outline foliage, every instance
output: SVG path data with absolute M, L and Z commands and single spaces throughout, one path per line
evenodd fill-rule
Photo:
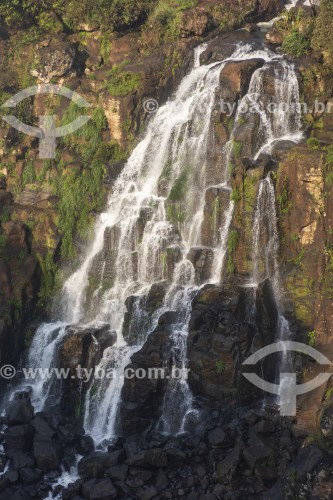
M 293 57 L 300 57 L 306 54 L 310 51 L 311 47 L 311 42 L 309 37 L 301 33 L 297 29 L 293 29 L 290 34 L 285 37 L 283 42 L 282 47 L 286 53 Z
M 318 139 L 317 139 L 313 137 L 309 137 L 311 138 L 307 139 L 307 143 L 308 147 L 312 150 L 317 150 L 319 147 L 319 143 Z
M 233 189 L 231 196 L 231 201 L 233 201 L 235 203 L 239 202 L 241 199 L 242 198 L 240 189 L 236 187 L 236 188 Z
M 228 252 L 229 254 L 227 264 L 227 274 L 231 274 L 235 273 L 236 269 L 236 267 L 233 258 L 233 253 L 236 249 L 238 245 L 239 241 L 239 235 L 237 230 L 233 229 L 229 233 L 227 244 Z
M 242 143 L 238 141 L 233 140 L 232 146 L 232 150 L 235 157 L 238 158 L 240 157 L 242 150 Z
M 237 230 L 231 230 L 228 237 L 228 251 L 230 254 L 234 252 L 237 247 L 239 240 L 239 235 Z
M 107 88 L 111 95 L 119 97 L 124 96 L 132 92 L 137 89 L 141 86 L 141 74 L 130 71 L 119 72 L 116 70 L 110 73 L 110 78 L 108 82 Z
M 326 155 L 324 163 L 324 168 L 325 182 L 329 188 L 333 183 L 333 145 L 330 145 L 325 148 Z
M 55 278 L 58 268 L 57 264 L 53 261 L 53 255 L 51 251 L 49 251 L 44 258 L 38 255 L 38 259 L 41 267 L 42 275 L 41 285 L 39 293 L 40 304 L 44 306 L 49 300 L 55 290 L 56 278 Z
M 3 251 L 6 246 L 7 242 L 7 237 L 5 235 L 1 234 L 0 235 L 0 252 Z
M 311 44 L 313 49 L 322 51 L 325 55 L 331 65 L 333 62 L 333 4 L 331 0 L 321 0 L 320 12 L 316 19 Z
M 222 360 L 218 360 L 216 363 L 216 370 L 217 374 L 222 374 L 225 370 L 225 364 Z
M 63 172 L 63 165 L 58 161 L 58 174 L 55 180 L 55 191 L 60 199 L 58 207 L 59 213 L 57 224 L 62 235 L 61 246 L 61 256 L 66 257 L 75 257 L 75 250 L 73 242 L 74 235 L 86 236 L 93 218 L 92 214 L 100 209 L 104 199 L 103 180 L 105 169 L 105 164 L 110 161 L 121 159 L 123 155 L 118 144 L 114 141 L 109 143 L 102 143 L 102 131 L 107 128 L 107 121 L 102 109 L 97 108 L 93 111 L 91 120 L 74 133 L 64 137 L 64 143 L 78 154 L 82 159 L 82 166 L 81 171 Z M 82 113 L 79 108 L 72 102 L 64 114 L 62 124 L 69 123 Z
M 160 29 L 166 39 L 176 39 L 180 34 L 180 30 L 182 17 L 182 13 L 186 10 L 197 5 L 198 0 L 160 0 L 149 17 L 147 24 L 147 28 L 156 27 Z
M 34 166 L 32 161 L 29 161 L 24 167 L 22 174 L 21 181 L 22 188 L 24 189 L 27 184 L 35 183 L 36 177 Z
M 277 202 L 279 206 L 281 213 L 285 214 L 289 213 L 289 212 L 291 208 L 291 195 L 288 180 L 286 177 L 284 180 L 282 189 L 280 194 L 277 198 Z
M 302 248 L 298 254 L 293 260 L 292 258 L 292 263 L 300 267 L 302 267 L 302 261 L 304 257 L 305 253 L 305 250 L 302 246 Z
M 3 23 L 9 28 L 19 29 L 35 25 L 40 27 L 45 30 L 55 31 L 61 24 L 72 30 L 79 31 L 79 27 L 83 22 L 100 27 L 104 30 L 117 30 L 143 23 L 147 17 L 149 12 L 156 2 L 153 0 L 96 0 L 92 2 L 89 0 L 51 0 L 3 0 L 0 4 L 0 17 Z
M 307 342 L 309 346 L 314 347 L 316 343 L 316 333 L 315 331 L 312 331 L 308 332 Z
M 8 222 L 11 218 L 10 212 L 9 212 L 7 208 L 3 208 L 3 209 L 0 213 L 0 224 L 4 222 Z

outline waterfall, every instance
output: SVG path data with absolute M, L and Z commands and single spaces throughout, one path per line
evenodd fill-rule
M 213 186 L 224 189 L 230 199 L 231 190 L 228 167 L 228 161 L 240 114 L 238 109 L 230 140 L 223 149 L 223 163 L 217 177 L 211 174 L 209 153 L 213 145 L 212 114 L 216 105 L 221 71 L 227 62 L 262 58 L 266 64 L 253 74 L 247 95 L 242 98 L 244 103 L 260 104 L 263 80 L 267 71 L 274 65 L 275 98 L 279 101 L 287 97 L 290 103 L 298 102 L 298 87 L 294 69 L 279 56 L 264 47 L 258 49 L 250 44 L 239 44 L 232 55 L 223 61 L 200 66 L 200 55 L 206 46 L 196 49 L 194 56 L 194 67 L 182 81 L 174 95 L 151 119 L 144 136 L 132 153 L 115 184 L 106 209 L 96 220 L 94 237 L 82 263 L 64 284 L 62 291 L 62 312 L 59 322 L 42 325 L 37 331 L 29 352 L 29 366 L 41 366 L 40 360 L 49 367 L 55 365 L 57 349 L 66 332 L 66 325 L 83 325 L 110 324 L 110 331 L 117 333 L 116 343 L 104 351 L 99 367 L 104 370 L 113 369 L 114 379 L 93 379 L 85 398 L 84 419 L 85 429 L 94 439 L 97 446 L 104 448 L 117 432 L 116 425 L 125 368 L 134 352 L 138 351 L 157 324 L 161 314 L 169 310 L 175 311 L 177 318 L 172 334 L 172 358 L 174 366 L 184 370 L 187 366 L 187 340 L 192 298 L 207 281 L 196 282 L 194 265 L 189 258 L 191 248 L 206 249 L 202 244 L 202 225 L 206 191 Z M 181 433 L 196 415 L 192 395 L 186 377 L 169 381 L 158 426 L 161 431 L 167 433 Z M 258 113 L 260 142 L 254 147 L 253 158 L 264 151 L 270 151 L 277 140 L 286 139 L 297 141 L 300 137 L 300 122 L 298 114 L 288 109 L 277 115 L 262 110 Z M 221 282 L 227 246 L 227 239 L 235 205 L 229 198 L 229 204 L 211 250 L 214 257 L 209 283 Z M 269 179 L 260 184 L 262 202 L 256 213 L 257 221 L 254 238 L 259 238 L 263 224 L 268 227 L 272 219 L 262 219 L 261 210 L 268 211 L 272 209 L 271 186 Z M 39 410 L 46 404 L 54 380 L 45 384 L 40 380 L 32 383 L 33 399 Z M 276 256 L 275 229 L 272 225 L 264 271 L 277 275 L 274 262 Z M 154 284 L 159 284 L 165 291 L 164 297 L 151 314 L 145 307 L 148 295 Z M 125 305 L 128 298 L 133 299 L 132 315 L 128 331 L 124 327 Z M 170 250 L 177 256 L 171 268 L 166 270 L 166 256 Z M 261 271 L 258 246 L 258 261 L 256 279 Z M 92 294 L 90 276 L 94 277 L 94 289 Z
M 275 204 L 275 193 L 273 184 L 269 173 L 268 176 L 260 182 L 254 216 L 253 233 L 253 275 L 254 287 L 256 288 L 261 281 L 267 278 L 271 280 L 278 311 L 278 323 L 277 327 L 278 333 L 277 340 L 283 343 L 291 338 L 291 333 L 288 321 L 284 316 L 281 310 L 281 294 L 280 279 L 278 263 L 278 256 L 279 244 L 277 226 L 277 218 Z M 277 371 L 280 376 L 280 393 L 287 394 L 283 389 L 284 386 L 288 386 L 290 382 L 290 377 L 287 373 L 283 374 L 283 372 L 289 372 L 291 361 L 288 351 L 284 349 L 280 357 L 279 367 Z M 280 399 L 280 405 L 283 406 L 283 401 Z

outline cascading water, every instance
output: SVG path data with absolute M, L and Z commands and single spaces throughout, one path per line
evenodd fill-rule
M 273 184 L 269 173 L 268 176 L 260 182 L 254 218 L 253 231 L 253 279 L 255 289 L 260 282 L 267 278 L 271 281 L 278 310 L 277 340 L 283 343 L 291 338 L 291 333 L 288 321 L 281 312 L 281 293 L 278 261 L 279 239 L 278 241 L 277 218 L 275 204 L 275 193 Z M 289 355 L 286 349 L 284 349 L 279 363 L 278 372 L 282 374 L 289 371 L 291 360 Z M 282 388 L 290 384 L 290 378 L 287 374 L 280 378 L 280 393 L 287 394 Z M 280 399 L 280 405 L 287 403 Z
M 260 58 L 264 60 L 264 66 L 254 72 L 248 92 L 242 101 L 260 104 L 263 76 L 273 63 L 275 70 L 275 99 L 298 102 L 298 87 L 294 69 L 278 56 L 264 47 L 258 49 L 249 43 L 237 47 L 231 57 L 221 62 L 200 66 L 200 53 L 205 47 L 196 50 L 194 68 L 182 81 L 173 99 L 159 109 L 148 125 L 145 136 L 134 150 L 115 184 L 106 212 L 100 215 L 96 223 L 95 236 L 82 264 L 65 283 L 62 292 L 62 322 L 43 325 L 37 330 L 29 355 L 30 364 L 35 365 L 43 347 L 48 343 L 44 360 L 49 367 L 56 362 L 56 350 L 66 332 L 66 324 L 92 325 L 106 322 L 117 335 L 116 343 L 105 350 L 99 366 L 105 370 L 113 368 L 114 380 L 93 380 L 86 395 L 84 424 L 87 431 L 102 448 L 115 436 L 117 415 L 121 394 L 123 372 L 132 354 L 138 350 L 155 327 L 161 314 L 168 310 L 176 311 L 178 317 L 173 329 L 173 364 L 179 368 L 186 368 L 186 346 L 192 298 L 203 283 L 196 283 L 193 263 L 188 258 L 191 247 L 202 248 L 202 224 L 206 190 L 217 184 L 230 195 L 228 164 L 232 143 L 240 114 L 238 109 L 230 141 L 223 150 L 224 159 L 218 179 L 210 174 L 208 152 L 214 139 L 211 128 L 211 116 L 216 104 L 221 69 L 229 61 L 238 61 Z M 158 427 L 162 432 L 175 433 L 183 431 L 187 423 L 195 414 L 192 397 L 186 378 L 169 382 Z M 254 148 L 253 157 L 271 149 L 276 141 L 282 138 L 298 141 L 300 123 L 297 115 L 287 110 L 277 116 L 261 110 L 258 114 L 260 142 Z M 217 232 L 213 248 L 214 260 L 208 282 L 220 282 L 227 245 L 227 238 L 234 208 L 231 199 L 223 221 Z M 148 314 L 144 304 L 154 283 L 165 287 L 164 299 L 153 314 Z M 51 388 L 38 381 L 32 384 L 33 400 L 42 409 Z M 123 330 L 126 299 L 132 297 L 134 301 L 128 335 Z M 171 272 L 172 278 L 166 282 L 165 258 L 170 249 L 178 256 Z M 88 293 L 92 274 L 95 286 L 92 296 Z

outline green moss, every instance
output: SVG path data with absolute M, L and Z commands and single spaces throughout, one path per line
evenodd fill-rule
M 176 204 L 168 204 L 166 207 L 166 212 L 167 218 L 171 223 L 175 225 L 182 224 L 185 222 L 187 216 L 186 211 L 183 207 L 184 206 L 179 206 Z
M 35 170 L 34 167 L 33 162 L 29 161 L 24 167 L 22 174 L 21 181 L 21 185 L 23 189 L 24 189 L 27 184 L 31 184 L 35 182 L 36 178 Z
M 308 332 L 307 341 L 309 346 L 314 347 L 316 344 L 316 333 L 313 329 L 313 331 Z
M 315 137 L 310 137 L 307 141 L 307 143 L 308 147 L 312 150 L 317 150 L 319 147 L 319 143 L 318 139 L 314 138 Z
M 231 256 L 228 257 L 228 258 L 226 270 L 228 274 L 234 274 L 236 271 L 236 267 L 233 260 Z
M 283 42 L 282 47 L 285 52 L 293 57 L 300 57 L 306 54 L 310 51 L 311 47 L 311 43 L 310 38 L 301 33 L 297 29 L 293 29 L 290 34 L 285 37 Z
M 242 198 L 241 192 L 240 189 L 236 187 L 236 188 L 233 189 L 231 196 L 231 200 L 235 203 L 239 202 Z
M 151 26 L 158 26 L 164 33 L 164 37 L 170 39 L 175 39 L 179 37 L 182 18 L 182 14 L 185 10 L 197 5 L 198 0 L 172 0 L 170 1 L 160 0 L 157 4 L 150 17 L 147 24 Z
M 218 374 L 222 374 L 225 370 L 226 367 L 224 362 L 222 360 L 218 360 L 216 363 L 216 373 Z
M 107 33 L 106 33 L 102 35 L 101 39 L 100 56 L 102 57 L 103 61 L 107 61 L 109 59 L 111 50 L 112 42 L 111 44 L 110 35 Z
M 232 143 L 232 151 L 235 158 L 240 158 L 242 150 L 242 143 L 234 140 Z
M 180 201 L 185 199 L 185 196 L 187 192 L 188 186 L 189 171 L 189 167 L 185 167 L 181 173 L 176 180 L 173 186 L 172 187 L 168 197 L 168 201 Z
M 94 219 L 93 214 L 101 209 L 105 196 L 105 190 L 102 186 L 106 163 L 122 159 L 124 155 L 119 146 L 115 141 L 108 143 L 102 142 L 102 131 L 107 128 L 107 121 L 102 108 L 96 108 L 92 113 L 92 117 L 86 125 L 74 133 L 67 136 L 63 139 L 65 145 L 76 152 L 82 159 L 81 171 L 67 172 L 61 159 L 61 155 L 57 155 L 55 165 L 57 174 L 53 182 L 55 194 L 59 196 L 57 227 L 62 235 L 61 244 L 61 256 L 67 258 L 74 257 L 76 252 L 73 242 L 74 236 L 78 234 L 83 237 L 87 237 L 90 226 Z M 82 112 L 72 102 L 64 114 L 62 124 L 70 123 Z
M 49 251 L 44 257 L 37 255 L 42 273 L 41 285 L 39 293 L 39 305 L 45 307 L 50 301 L 56 290 L 56 284 L 58 284 L 56 278 L 58 267 L 53 258 L 53 252 Z
M 277 202 L 280 210 L 282 214 L 288 214 L 290 211 L 292 206 L 291 203 L 291 195 L 289 186 L 289 182 L 287 177 L 285 177 L 283 181 L 283 184 L 282 189 L 278 197 L 277 198 Z
M 163 167 L 163 169 L 159 178 L 159 181 L 164 180 L 170 180 L 172 175 L 172 161 L 170 160 L 168 160 Z
M 232 254 L 236 249 L 238 245 L 239 241 L 239 235 L 237 230 L 232 230 L 229 232 L 228 241 L 228 250 L 229 254 Z
M 305 250 L 303 246 L 302 248 L 298 254 L 293 260 L 292 258 L 292 263 L 298 266 L 298 267 L 302 267 L 302 261 L 304 257 L 305 253 Z
M 110 73 L 107 87 L 110 94 L 117 97 L 124 96 L 128 94 L 141 87 L 141 74 L 130 71 L 123 71 L 122 72 L 118 65 L 117 67 L 113 68 Z
M 236 267 L 233 258 L 233 254 L 237 247 L 239 243 L 239 236 L 238 231 L 233 229 L 229 232 L 227 245 L 228 251 L 228 256 L 227 267 L 226 269 L 228 274 L 234 274 L 236 271 Z

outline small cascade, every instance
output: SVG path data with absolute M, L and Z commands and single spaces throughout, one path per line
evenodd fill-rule
M 277 226 L 277 219 L 275 205 L 275 195 L 274 188 L 271 179 L 269 175 L 259 183 L 259 187 L 256 207 L 254 212 L 253 233 L 253 280 L 256 288 L 261 281 L 268 277 L 272 282 L 275 293 L 279 296 L 280 292 L 278 264 L 277 260 L 279 244 Z
M 165 300 L 167 308 L 177 311 L 178 320 L 173 330 L 172 335 L 173 346 L 172 351 L 172 365 L 174 370 L 178 370 L 178 376 L 170 379 L 164 399 L 162 414 L 157 426 L 162 433 L 169 434 L 176 434 L 184 431 L 191 419 L 197 415 L 197 411 L 193 407 L 193 397 L 187 382 L 187 345 L 188 329 L 192 307 L 191 302 L 199 288 L 194 285 L 195 272 L 192 264 L 188 261 L 182 261 L 176 266 L 174 277 L 174 284 L 168 293 Z
M 41 411 L 47 403 L 51 404 L 56 402 L 60 396 L 61 382 L 57 379 L 55 374 L 49 377 L 44 375 L 43 370 L 49 371 L 58 366 L 57 351 L 65 335 L 66 324 L 61 322 L 43 323 L 37 330 L 35 334 L 27 356 L 26 365 L 33 375 L 30 383 L 26 380 L 20 384 L 10 396 L 10 400 L 14 398 L 16 392 L 32 388 L 31 401 L 36 411 Z
M 281 310 L 281 292 L 278 262 L 278 256 L 279 244 L 277 226 L 277 218 L 275 204 L 275 193 L 273 184 L 269 173 L 268 176 L 260 182 L 256 207 L 254 215 L 253 234 L 253 277 L 254 287 L 257 288 L 260 282 L 267 278 L 271 280 L 278 311 L 277 340 L 283 342 L 291 339 L 291 333 L 288 321 L 284 316 Z M 290 380 L 288 374 L 283 375 L 284 372 L 288 372 L 291 364 L 290 356 L 287 350 L 283 350 L 281 355 L 279 365 L 277 369 L 277 376 L 280 377 L 280 387 L 282 394 L 284 385 L 288 385 Z

